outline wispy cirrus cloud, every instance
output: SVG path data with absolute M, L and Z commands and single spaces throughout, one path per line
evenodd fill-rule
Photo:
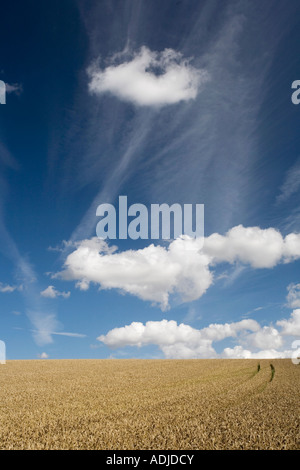
M 225 348 L 223 352 L 222 357 L 228 359 L 278 359 L 291 358 L 294 351 L 289 349 L 281 351 L 274 349 L 267 350 L 263 350 L 255 352 L 251 351 L 250 349 L 244 348 L 240 345 L 238 345 L 233 348 Z
M 23 92 L 23 88 L 22 84 L 18 83 L 10 83 L 12 84 L 6 83 L 5 85 L 6 93 L 9 94 L 14 94 L 19 95 Z
M 27 309 L 26 313 L 33 327 L 31 331 L 34 339 L 37 345 L 42 346 L 53 343 L 52 332 L 56 330 L 61 328 L 62 326 L 54 313 L 49 313 L 46 309 L 39 305 L 36 297 L 31 294 L 30 297 L 30 302 L 32 307 L 39 307 L 35 309 L 31 308 Z
M 280 193 L 276 200 L 277 204 L 285 202 L 293 195 L 299 191 L 300 187 L 300 156 L 287 172 L 285 176 L 284 181 L 280 189 Z
M 59 336 L 71 338 L 85 338 L 88 336 L 82 333 L 62 331 L 62 325 L 58 321 L 54 314 L 46 314 L 44 310 L 43 312 L 28 311 L 27 314 L 30 319 L 32 324 L 35 328 L 29 330 L 32 334 L 37 345 L 40 346 L 44 346 L 53 343 L 53 336 Z M 14 329 L 20 330 L 24 330 L 24 328 L 16 328 Z M 60 330 L 55 330 L 55 328 L 60 328 Z
M 205 239 L 205 252 L 212 257 L 214 263 L 228 262 L 232 264 L 238 261 L 244 264 L 248 264 L 254 268 L 272 268 L 281 262 L 286 263 L 300 258 L 300 234 L 296 233 L 291 233 L 284 238 L 277 229 L 273 228 L 262 229 L 259 227 L 245 227 L 239 225 L 229 230 L 225 235 L 214 233 Z
M 142 4 L 137 15 L 135 11 L 127 24 L 129 37 L 124 36 L 125 48 L 123 53 L 103 58 L 103 67 L 95 66 L 90 68 L 89 89 L 101 95 L 111 93 L 120 99 L 113 101 L 109 110 L 105 107 L 105 123 L 99 119 L 99 108 L 104 99 L 96 99 L 88 105 L 96 109 L 92 117 L 88 116 L 84 126 L 86 135 L 93 138 L 85 141 L 86 166 L 80 161 L 80 170 L 76 174 L 100 179 L 103 173 L 100 161 L 108 168 L 102 188 L 95 197 L 70 239 L 77 240 L 90 237 L 95 229 L 95 212 L 97 205 L 103 202 L 112 202 L 124 184 L 134 178 L 134 185 L 139 181 L 138 172 L 144 170 L 142 196 L 163 201 L 174 198 L 174 184 L 178 187 L 177 196 L 180 201 L 194 200 L 205 202 L 208 208 L 207 217 L 214 230 L 225 230 L 260 207 L 256 202 L 265 183 L 257 177 L 255 168 L 260 157 L 257 151 L 256 128 L 257 117 L 265 95 L 265 80 L 280 37 L 275 27 L 268 28 L 268 19 L 273 9 L 264 3 L 259 21 L 255 20 L 255 6 L 248 2 L 241 3 L 233 1 L 222 5 L 222 19 L 216 28 L 212 27 L 207 33 L 206 22 L 214 23 L 214 16 L 220 11 L 220 5 L 216 3 L 208 8 L 207 4 L 196 10 L 189 28 L 171 52 L 157 53 L 145 47 L 130 55 L 128 45 L 135 43 L 134 31 L 143 24 L 147 25 L 147 11 Z M 184 95 L 190 96 L 192 90 L 195 97 L 177 105 L 175 114 L 170 106 L 162 106 L 152 119 L 150 115 L 149 105 L 139 106 L 128 116 L 126 101 L 143 103 L 159 101 L 161 96 L 174 90 L 175 84 L 169 84 L 174 70 L 185 78 L 177 83 L 196 83 L 196 79 L 189 82 L 190 77 L 196 78 L 198 72 L 203 71 L 200 79 L 206 84 L 195 94 L 196 86 L 184 86 Z M 81 12 L 90 40 L 91 63 L 101 50 L 97 19 L 100 12 L 98 5 L 88 10 L 81 6 Z M 105 154 L 103 136 L 99 130 L 103 124 L 107 130 L 110 158 L 101 159 L 100 154 Z M 251 43 L 262 52 L 259 56 L 251 54 L 252 49 L 242 49 L 241 43 Z M 113 135 L 128 135 L 121 148 Z M 126 128 L 120 127 L 120 116 L 126 113 L 127 123 Z M 273 41 L 266 41 L 265 31 L 269 31 Z M 194 47 L 202 43 L 204 32 L 206 47 Z M 74 159 L 70 157 L 70 171 L 74 170 Z M 185 58 L 193 55 L 193 67 Z M 124 26 L 122 21 L 118 18 L 120 30 Z M 99 169 L 91 175 L 90 168 Z
M 45 330 L 31 330 L 34 334 L 38 334 L 39 336 L 44 333 L 48 338 L 49 335 L 49 338 L 53 336 L 61 336 L 73 338 L 86 338 L 87 336 L 88 335 L 74 332 L 56 331 L 52 331 L 48 328 Z
M 212 346 L 213 341 L 219 341 L 227 337 L 236 336 L 239 331 L 245 330 L 256 331 L 259 329 L 259 325 L 254 320 L 243 320 L 237 323 L 220 325 L 216 324 L 209 325 L 206 329 L 199 330 L 183 323 L 178 325 L 176 321 L 170 320 L 164 320 L 160 321 L 149 321 L 145 325 L 139 322 L 134 322 L 124 327 L 114 329 L 110 331 L 105 335 L 101 335 L 97 339 L 112 348 L 117 348 L 127 346 L 136 346 L 140 347 L 150 344 L 154 344 L 160 347 L 167 358 L 174 358 L 178 357 L 182 358 L 203 357 L 216 357 L 216 353 Z

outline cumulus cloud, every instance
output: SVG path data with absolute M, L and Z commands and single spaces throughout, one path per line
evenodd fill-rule
M 89 87 L 90 92 L 98 95 L 109 92 L 122 100 L 141 106 L 163 106 L 193 99 L 197 96 L 199 86 L 209 79 L 206 71 L 196 69 L 190 65 L 190 61 L 183 58 L 182 54 L 172 49 L 166 49 L 160 53 L 150 50 L 146 47 L 142 47 L 139 51 L 135 53 L 128 59 L 128 53 L 118 54 L 112 58 L 112 62 L 109 66 L 102 70 L 98 66 L 94 65 L 87 70 L 90 78 Z
M 283 238 L 280 232 L 273 228 L 263 229 L 256 227 L 244 227 L 241 225 L 231 228 L 225 235 L 215 233 L 206 238 L 203 245 L 203 239 L 192 239 L 186 236 L 173 240 L 166 247 L 152 244 L 143 249 L 118 252 L 117 247 L 110 247 L 106 242 L 95 237 L 89 240 L 84 240 L 75 244 L 75 250 L 67 256 L 63 271 L 52 277 L 76 281 L 76 287 L 82 290 L 87 290 L 91 282 L 99 285 L 101 289 L 117 289 L 136 296 L 142 300 L 149 301 L 160 306 L 163 311 L 169 308 L 170 295 L 176 295 L 183 302 L 196 300 L 202 296 L 213 283 L 213 267 L 219 263 L 224 263 L 248 265 L 254 268 L 271 268 L 280 263 L 287 263 L 300 258 L 300 234 L 292 233 Z
M 72 241 L 68 241 L 64 240 L 60 243 L 61 244 L 53 247 L 51 246 L 48 247 L 48 251 L 59 252 L 63 253 L 70 249 L 74 247 L 74 245 Z
M 259 327 L 258 323 L 253 320 L 244 320 L 240 322 L 232 323 L 210 325 L 206 328 L 199 330 L 183 323 L 178 325 L 176 321 L 172 320 L 164 320 L 160 321 L 148 321 L 145 325 L 139 322 L 135 322 L 120 328 L 116 328 L 110 331 L 105 335 L 101 335 L 97 339 L 112 348 L 116 348 L 126 346 L 142 346 L 152 344 L 159 346 L 166 358 L 196 358 L 207 357 L 212 358 L 217 356 L 216 352 L 211 344 L 215 341 L 219 341 L 228 337 L 236 337 L 238 332 L 245 331 L 257 331 Z
M 62 336 L 74 338 L 85 338 L 86 336 L 85 334 L 69 332 L 51 332 L 52 335 Z
M 217 354 L 215 350 L 212 346 L 212 342 L 206 339 L 202 339 L 198 344 L 178 343 L 162 346 L 160 348 L 164 355 L 165 359 L 185 359 L 208 358 L 216 358 Z
M 202 296 L 211 284 L 213 277 L 208 267 L 210 259 L 199 250 L 202 245 L 202 240 L 186 239 L 177 239 L 171 242 L 168 247 L 150 245 L 144 249 L 116 252 L 116 247 L 109 248 L 106 242 L 95 237 L 91 240 L 85 240 L 79 243 L 75 251 L 68 255 L 65 262 L 65 270 L 55 275 L 66 280 L 77 280 L 77 287 L 86 290 L 91 282 L 99 284 L 102 289 L 110 289 L 115 288 L 160 305 L 163 310 L 168 308 L 170 294 L 178 294 L 183 301 L 192 301 Z
M 97 340 L 113 349 L 128 346 L 140 347 L 152 344 L 158 346 L 166 358 L 190 359 L 197 358 L 215 358 L 219 357 L 228 358 L 287 358 L 293 356 L 293 350 L 284 349 L 284 335 L 300 336 L 300 310 L 296 310 L 291 315 L 290 319 L 277 322 L 277 325 L 282 327 L 282 332 L 270 325 L 262 327 L 256 320 L 248 319 L 237 322 L 221 324 L 212 324 L 201 329 L 196 329 L 184 323 L 178 324 L 173 320 L 149 321 L 144 324 L 140 322 L 134 322 L 128 325 L 110 330 L 107 334 L 98 336 Z M 214 343 L 221 341 L 226 338 L 232 338 L 237 343 L 233 348 L 228 347 L 218 354 L 214 348 Z
M 85 334 L 70 332 L 59 331 L 55 331 L 51 330 L 51 326 L 52 327 L 58 326 L 53 315 L 48 315 L 48 317 L 42 319 L 44 323 L 40 322 L 40 328 L 37 330 L 31 330 L 36 340 L 38 345 L 42 346 L 43 345 L 49 344 L 53 342 L 52 336 L 60 336 L 72 338 L 86 338 Z
M 254 268 L 271 268 L 275 266 L 280 262 L 288 262 L 300 258 L 300 234 L 290 234 L 283 238 L 280 232 L 273 228 L 262 229 L 259 227 L 245 227 L 239 225 L 229 230 L 225 235 L 214 233 L 205 239 L 205 253 L 211 256 L 215 263 L 226 262 L 233 263 L 238 261 L 245 264 L 248 264 Z
M 247 339 L 249 344 L 250 344 L 256 348 L 269 350 L 276 349 L 281 347 L 283 343 L 282 338 L 280 334 L 276 328 L 269 326 L 265 326 L 260 329 L 252 335 L 249 335 Z
M 164 320 L 160 321 L 150 321 L 145 324 L 139 322 L 135 322 L 120 328 L 116 328 L 112 330 L 105 335 L 100 336 L 96 339 L 111 347 L 121 347 L 126 345 L 139 346 L 150 344 L 155 344 L 163 346 L 168 345 L 172 345 L 179 342 L 182 343 L 194 343 L 200 340 L 200 332 L 188 325 L 182 324 L 178 325 L 176 321 L 170 320 Z
M 277 322 L 276 324 L 282 328 L 281 334 L 283 335 L 300 336 L 300 309 L 295 309 L 292 313 L 290 318 L 287 321 L 286 319 L 278 321 Z
M 50 285 L 44 290 L 40 292 L 40 293 L 42 297 L 51 298 L 56 298 L 60 296 L 64 298 L 69 298 L 71 293 L 69 291 L 67 292 L 61 292 L 55 289 L 54 286 Z

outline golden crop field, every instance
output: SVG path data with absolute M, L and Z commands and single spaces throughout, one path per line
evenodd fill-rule
M 112 360 L 64 360 L 8 361 L 6 365 L 0 366 L 0 449 L 75 449 L 144 450 L 257 449 L 299 449 L 299 413 L 300 367 L 287 360 Z

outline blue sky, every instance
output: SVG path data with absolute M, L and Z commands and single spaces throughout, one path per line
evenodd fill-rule
M 300 78 L 299 48 L 300 38 L 300 6 L 298 1 L 203 1 L 55 0 L 48 2 L 14 0 L 2 6 L 1 15 L 5 20 L 0 30 L 0 78 L 6 85 L 6 105 L 0 105 L 0 339 L 6 342 L 7 359 L 66 358 L 100 358 L 289 357 L 293 352 L 292 343 L 300 336 L 300 133 L 300 108 L 292 103 L 292 82 Z M 127 195 L 128 204 L 205 204 L 204 247 L 198 239 L 160 240 L 100 240 L 96 234 L 96 207 L 107 202 L 117 207 L 119 195 Z

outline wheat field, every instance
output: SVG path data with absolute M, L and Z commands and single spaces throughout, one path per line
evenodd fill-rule
M 121 360 L 54 360 L 8 361 L 6 365 L 0 366 L 0 449 L 49 449 L 156 450 L 247 449 L 299 449 L 299 407 L 300 367 L 287 360 Z

